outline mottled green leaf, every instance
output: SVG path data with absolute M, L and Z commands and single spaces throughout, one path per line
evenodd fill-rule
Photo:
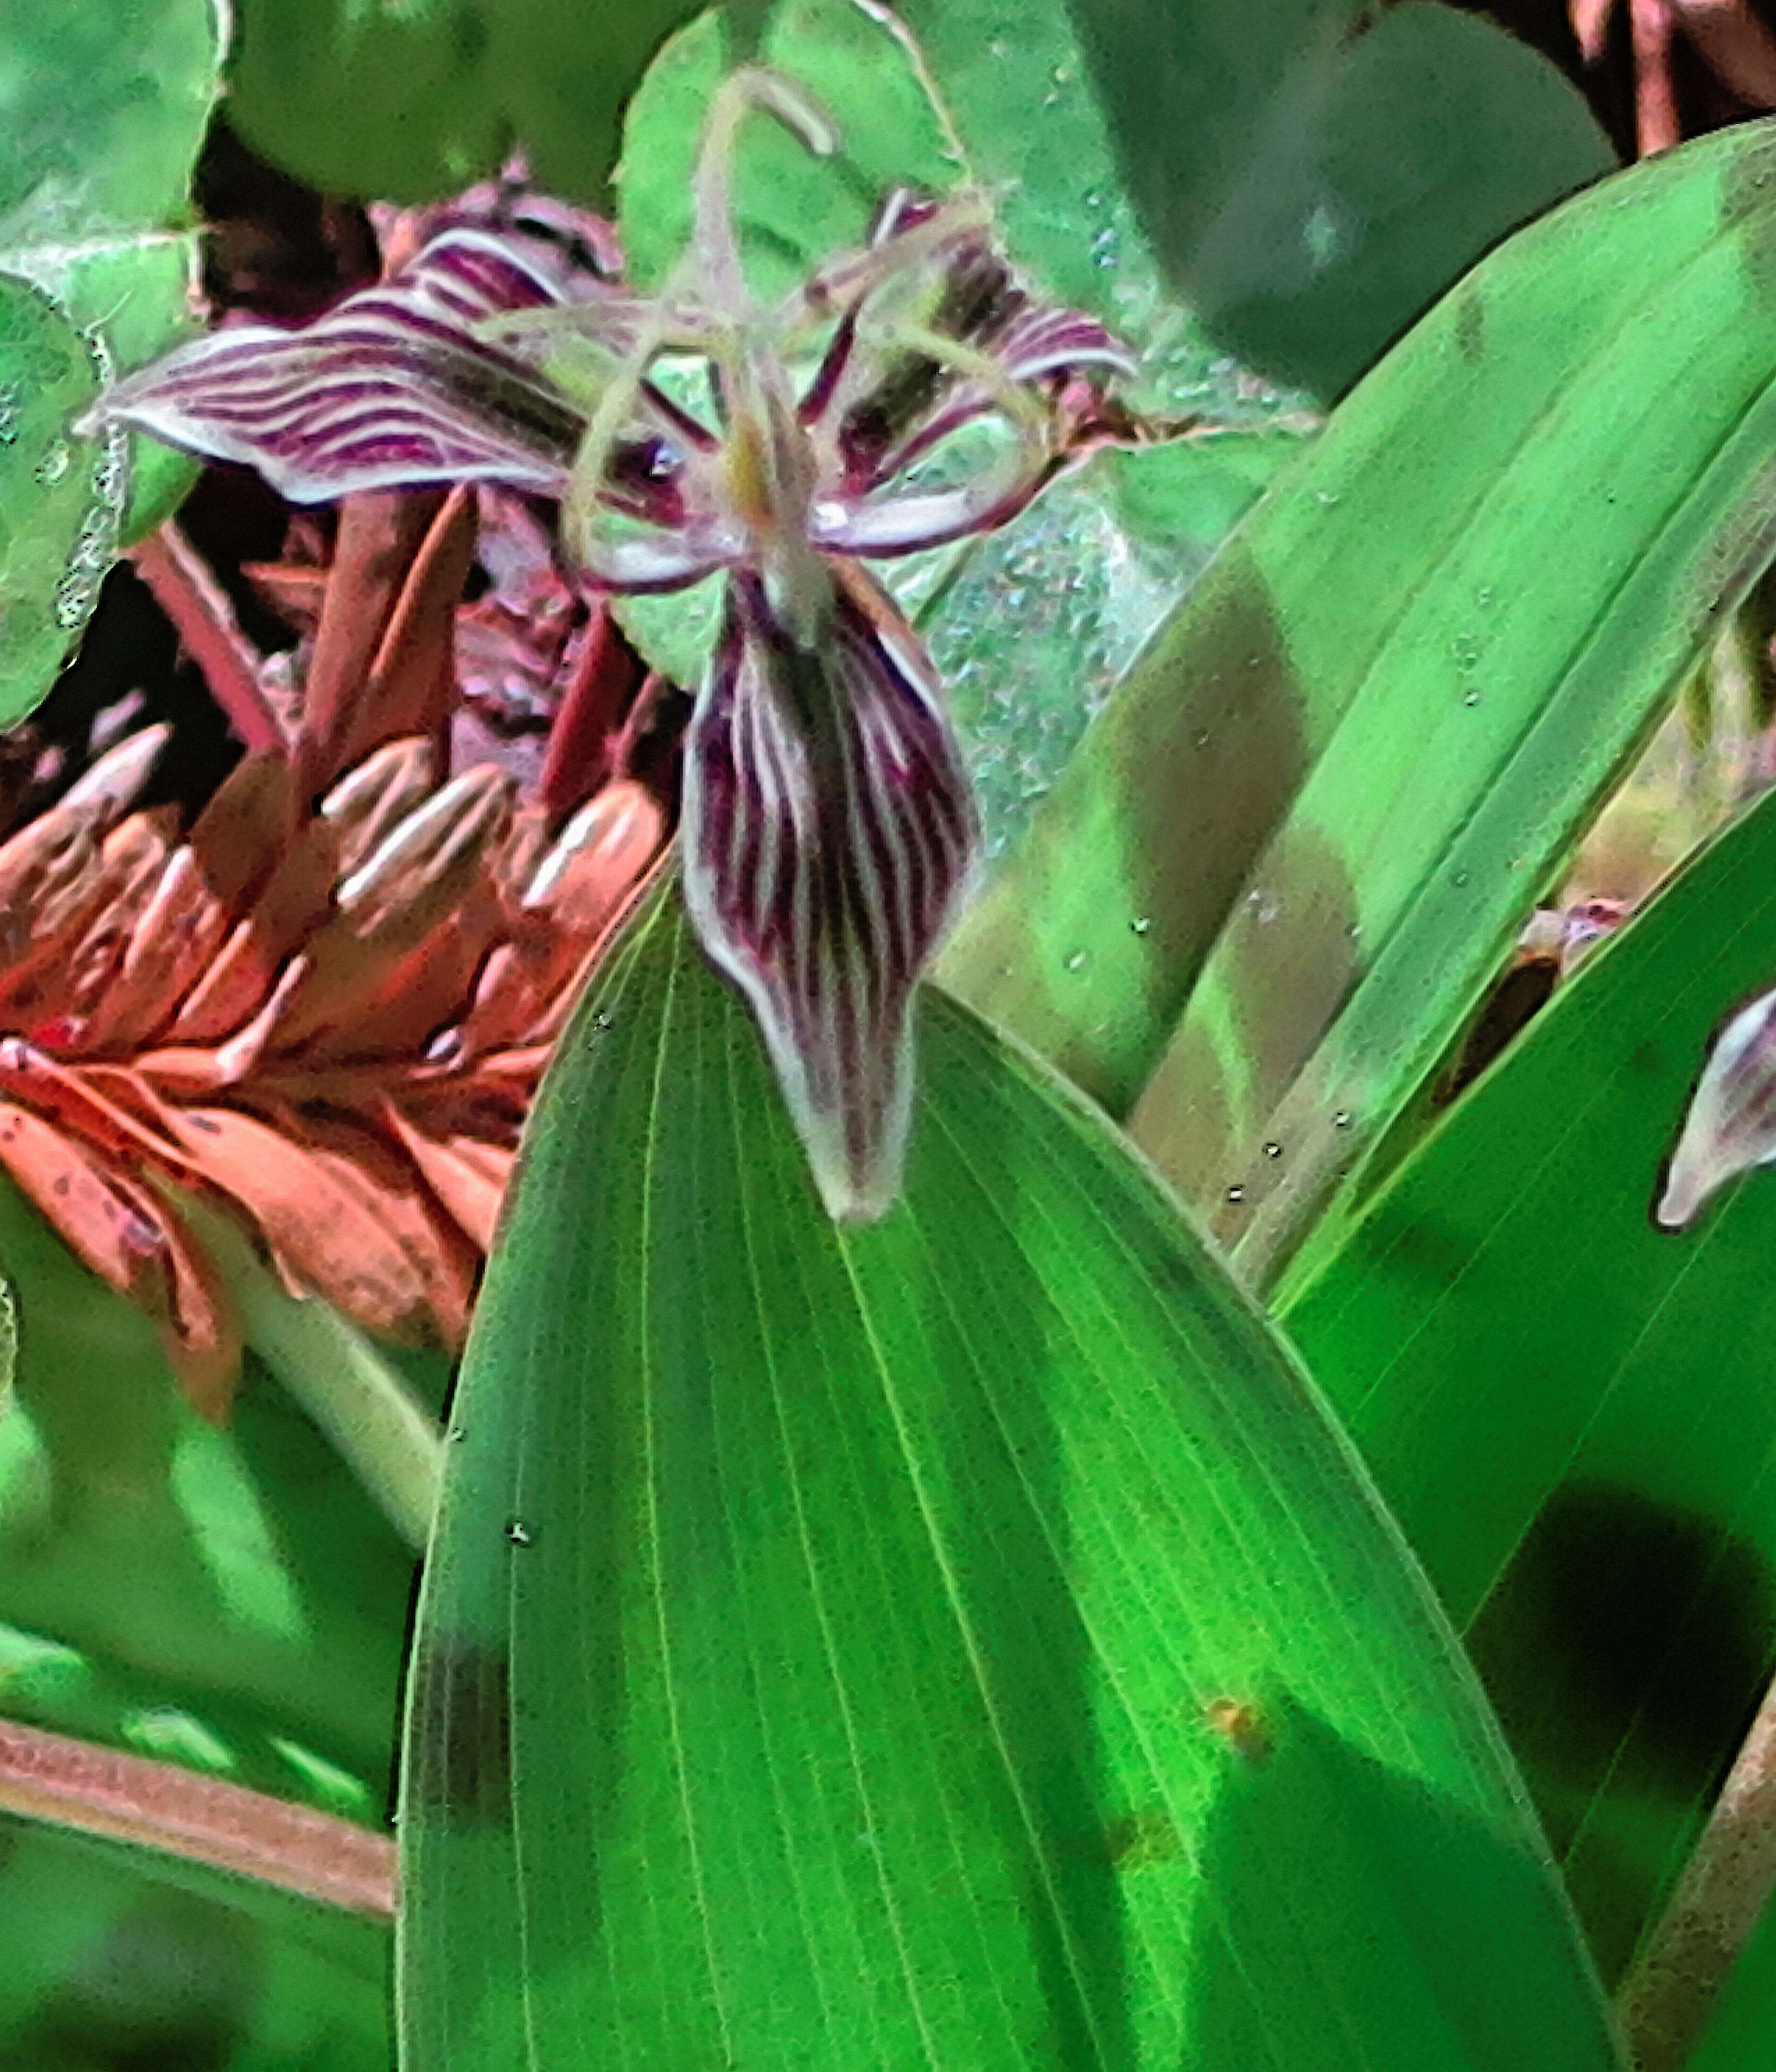
M 124 496 L 125 456 L 121 441 L 91 443 L 72 438 L 69 422 L 97 394 L 101 375 L 92 344 L 39 290 L 0 273 L 0 725 L 13 725 L 37 704 L 88 615 L 114 553 Z
M 1612 2065 L 1601 2012 L 1486 1717 L 1405 1553 L 1298 1370 L 1116 1137 L 1050 1077 L 935 996 L 921 1022 L 923 1086 L 903 1204 L 873 1229 L 837 1229 L 821 1213 L 745 1013 L 659 900 L 610 963 L 551 1071 L 475 1325 L 421 1606 L 405 1777 L 401 2018 L 408 2071 L 634 2063 L 1178 2072 L 1500 2072 Z
M 1533 1786 L 1602 1961 L 1617 1969 L 1687 1852 L 1770 1675 L 1776 1646 L 1776 1395 L 1769 1385 L 1776 1182 L 1757 1174 L 1730 1188 L 1688 1235 L 1659 1231 L 1651 1209 L 1710 1034 L 1729 1010 L 1776 977 L 1776 801 L 1767 800 L 1686 870 L 1646 912 L 1587 961 L 1523 1037 L 1408 1161 L 1286 1313 L 1288 1327 L 1334 1400 L 1478 1660 Z
M 1769 551 L 1776 412 L 1776 202 L 1770 132 L 1712 138 L 1597 187 L 1494 253 L 1387 358 L 1250 514 L 1083 743 L 1014 858 L 968 918 L 941 968 L 947 984 L 1035 1044 L 1119 1116 L 1206 1215 L 1247 1279 L 1266 1282 L 1445 1050 L 1562 854 Z

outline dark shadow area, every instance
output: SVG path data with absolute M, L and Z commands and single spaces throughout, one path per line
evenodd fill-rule
M 1690 1799 L 1730 1758 L 1767 1679 L 1775 1618 L 1768 1565 L 1749 1542 L 1725 1536 L 1711 1522 L 1613 1485 L 1584 1482 L 1557 1492 L 1541 1513 L 1469 1631 L 1469 1646 L 1519 1757 L 1568 1784 L 1595 1781 L 1612 1764 L 1620 1783 Z
M 1706 1519 L 1614 1485 L 1585 1482 L 1558 1492 L 1542 1512 L 1470 1627 L 1469 1645 L 1568 1877 L 1600 1967 L 1608 1979 L 1625 1967 L 1659 1893 L 1658 1834 L 1662 1828 L 1674 1845 L 1719 1790 L 1769 1679 L 1776 1622 L 1769 1567 L 1757 1549 Z M 1595 1817 L 1600 1795 L 1653 1802 L 1654 1827 L 1646 1832 Z
M 1213 1903 L 1202 1914 L 1190 2041 L 1178 2072 L 1223 2066 L 1257 2072 L 1343 2072 L 1353 2064 L 1434 2072 L 1522 2072 L 1526 2066 L 1601 2066 L 1605 2054 L 1577 1976 L 1581 1959 L 1550 1880 L 1519 1840 L 1356 1749 L 1322 1721 L 1285 1700 L 1264 1704 L 1270 1749 L 1262 1761 L 1232 1760 L 1202 1842 L 1202 1874 Z

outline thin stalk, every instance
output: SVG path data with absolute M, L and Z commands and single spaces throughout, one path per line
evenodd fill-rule
M 395 1528 L 413 1548 L 424 1550 L 434 1510 L 442 1462 L 442 1437 L 435 1421 L 413 1397 L 405 1380 L 361 1333 L 323 1299 L 292 1297 L 261 1264 L 250 1244 L 233 1225 L 191 1196 L 180 1195 L 180 1208 L 216 1263 L 237 1305 L 246 1341 L 334 1444 Z
M 391 1917 L 394 1905 L 394 1849 L 390 1840 L 354 1823 L 234 1784 L 201 1776 L 164 1762 L 100 1747 L 59 1734 L 0 1720 L 0 1812 L 138 1846 L 249 1878 L 321 1903 L 372 1916 Z
M 1667 1909 L 1620 1989 L 1618 2008 L 1630 2062 L 1636 2072 L 1680 2072 L 1697 2047 L 1733 1967 L 1749 1941 L 1776 1885 L 1776 1681 L 1767 1692 Z
M 212 572 L 175 523 L 168 522 L 130 551 L 135 569 L 171 623 L 236 733 L 249 753 L 287 749 L 283 727 L 259 680 L 260 658 L 240 628 L 231 603 Z

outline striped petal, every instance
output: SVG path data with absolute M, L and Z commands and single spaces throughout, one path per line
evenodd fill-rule
M 1733 1015 L 1721 1030 L 1700 1075 L 1667 1168 L 1654 1218 L 1665 1229 L 1686 1229 L 1717 1190 L 1742 1173 L 1776 1163 L 1776 993 L 1766 993 Z
M 224 328 L 183 347 L 108 390 L 90 416 L 127 424 L 186 450 L 254 467 L 293 502 L 327 501 L 364 490 L 439 482 L 487 481 L 558 495 L 584 426 L 579 413 L 518 361 L 471 336 L 471 328 L 506 310 L 555 302 L 571 290 L 565 254 L 541 239 L 465 225 L 443 232 L 397 275 L 346 299 L 318 322 L 295 331 L 257 325 Z M 596 282 L 570 284 L 595 308 Z
M 886 204 L 871 246 L 853 262 L 858 298 L 845 312 L 801 405 L 804 422 L 826 420 L 837 466 L 835 495 L 852 500 L 889 491 L 911 467 L 975 419 L 992 413 L 1034 425 L 1040 413 L 1022 409 L 1017 392 L 1076 370 L 1101 376 L 1133 375 L 1136 364 L 1125 347 L 1092 316 L 1033 297 L 970 214 L 897 193 Z M 926 327 L 950 349 L 948 358 L 910 347 L 888 352 L 872 339 L 872 314 L 906 294 L 910 280 L 936 298 Z M 1001 522 L 1020 500 L 987 497 L 972 530 Z M 902 551 L 867 545 L 860 529 L 860 551 Z M 878 335 L 894 338 L 891 320 Z M 1030 471 L 1040 480 L 1040 462 Z
M 854 565 L 833 561 L 831 610 L 813 648 L 799 647 L 771 608 L 762 580 L 745 570 L 730 576 L 725 627 L 686 741 L 683 849 L 686 906 L 707 954 L 749 1000 L 824 1200 L 835 1220 L 879 1217 L 898 1193 L 913 1085 L 911 1008 L 915 989 L 959 909 L 968 885 L 977 838 L 968 784 L 927 659 L 899 612 Z

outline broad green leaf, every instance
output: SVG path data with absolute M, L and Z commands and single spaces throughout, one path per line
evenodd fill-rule
M 642 2064 L 1177 2072 L 1487 2072 L 1614 2064 L 1600 2005 L 1489 1722 L 1404 1550 L 1301 1372 L 1118 1139 L 1050 1076 L 935 996 L 921 1021 L 923 1090 L 903 1204 L 874 1228 L 838 1230 L 821 1215 L 745 1013 L 658 900 L 609 963 L 551 1070 L 475 1324 L 421 1609 L 403 1787 L 402 2037 L 407 2072 Z
M 99 2067 L 163 2067 L 208 2072 L 387 2072 L 391 2057 L 385 2011 L 386 1926 L 128 1847 L 0 1818 L 0 1938 L 7 1956 L 0 1970 L 0 2062 L 14 2072 L 96 2072 Z
M 14 0 L 0 24 L 0 109 L 9 145 L 0 172 L 0 270 L 33 280 L 80 326 L 97 327 L 122 366 L 162 351 L 187 317 L 184 294 L 196 258 L 187 183 L 216 92 L 220 23 L 212 0 L 130 0 L 102 9 L 32 6 Z
M 1614 166 L 1614 153 L 1581 95 L 1545 60 L 1477 14 L 1423 3 L 1379 8 L 1344 0 L 1198 0 L 1186 7 L 1136 0 L 1072 0 L 1072 9 L 1136 209 L 1170 280 L 1226 346 L 1270 372 L 1330 397 L 1343 390 L 1415 317 L 1498 238 Z
M 41 697 L 91 608 L 115 550 L 128 493 L 125 441 L 90 444 L 72 438 L 69 425 L 108 374 L 165 350 L 188 321 L 187 291 L 196 258 L 186 189 L 216 88 L 219 26 L 210 0 L 135 0 L 106 8 L 32 6 L 17 0 L 0 18 L 0 125 L 8 141 L 0 167 L 0 726 L 16 723 Z M 164 496 L 142 499 L 134 515 L 146 522 Z
M 1770 1387 L 1776 1182 L 1756 1174 L 1729 1191 L 1688 1235 L 1657 1230 L 1650 1210 L 1710 1035 L 1728 1010 L 1776 978 L 1776 798 L 1727 832 L 1616 939 L 1594 952 L 1523 1036 L 1396 1175 L 1286 1314 L 1287 1326 L 1339 1409 L 1478 1661 L 1528 1777 L 1605 1969 L 1618 1967 L 1684 1856 L 1766 1684 L 1776 1649 L 1776 1394 Z
M 1495 253 L 1387 358 L 1254 509 L 1099 720 L 941 964 L 945 983 L 1032 1042 L 1120 1117 L 1203 1213 L 1248 1281 L 1264 1283 L 1445 1050 L 1568 845 L 1770 551 L 1770 457 L 1775 450 L 1776 139 L 1762 128 L 1712 138 L 1597 187 Z
M 408 201 L 442 198 L 494 171 L 513 148 L 523 150 L 536 181 L 548 190 L 600 201 L 616 156 L 623 107 L 660 41 L 695 10 L 686 0 L 629 0 L 627 5 L 565 8 L 550 0 L 404 0 L 401 6 L 364 6 L 357 0 L 240 0 L 238 40 L 231 72 L 229 117 L 258 151 L 298 177 L 329 193 Z

